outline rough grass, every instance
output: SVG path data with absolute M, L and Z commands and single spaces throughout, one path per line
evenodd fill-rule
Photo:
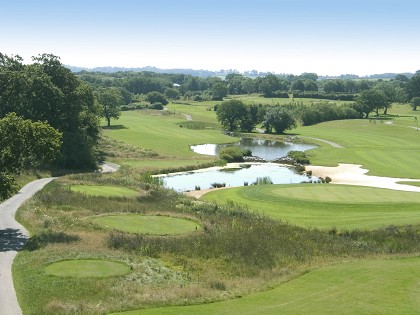
M 128 188 L 115 186 L 101 185 L 70 185 L 70 190 L 90 196 L 116 197 L 135 197 L 139 195 L 139 192 Z
M 76 260 L 68 260 L 56 262 L 49 265 L 44 269 L 48 274 L 61 277 L 73 277 L 80 278 L 91 277 L 98 278 L 118 276 L 124 275 L 130 273 L 131 270 L 129 266 L 120 262 L 110 261 L 106 260 L 92 259 L 80 259 Z
M 296 185 L 275 185 L 242 187 L 210 192 L 203 196 L 203 200 L 217 202 L 232 202 L 245 206 L 250 210 L 262 213 L 276 219 L 307 227 L 316 227 L 322 229 L 329 229 L 333 227 L 341 229 L 372 229 L 391 224 L 398 225 L 420 223 L 420 193 L 396 191 L 385 189 L 341 185 L 303 184 Z
M 99 216 L 94 218 L 93 222 L 103 227 L 131 233 L 137 233 L 155 235 L 172 235 L 188 233 L 199 229 L 199 224 L 193 221 L 177 218 L 164 216 L 138 215 L 133 214 L 131 215 L 115 215 Z

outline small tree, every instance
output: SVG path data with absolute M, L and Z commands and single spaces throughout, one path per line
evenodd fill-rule
M 166 97 L 167 98 L 172 100 L 176 100 L 180 98 L 180 92 L 175 88 L 167 88 L 164 93 Z
M 95 96 L 97 101 L 102 108 L 102 114 L 107 120 L 107 126 L 110 127 L 110 122 L 111 118 L 115 119 L 119 119 L 120 113 L 120 107 L 122 104 L 123 98 L 119 89 L 110 87 L 112 88 L 102 88 L 95 92 Z
M 221 101 L 227 94 L 228 90 L 225 84 L 221 82 L 215 82 L 217 83 L 213 84 L 211 89 L 212 95 L 212 100 L 217 100 Z
M 265 128 L 267 133 L 272 133 L 274 128 L 276 134 L 282 133 L 286 130 L 289 130 L 296 127 L 296 122 L 293 117 L 291 113 L 286 109 L 279 106 L 275 106 L 267 110 L 263 124 L 264 128 Z
M 411 103 L 411 105 L 414 111 L 416 111 L 417 107 L 420 106 L 420 97 L 413 97 L 410 103 Z

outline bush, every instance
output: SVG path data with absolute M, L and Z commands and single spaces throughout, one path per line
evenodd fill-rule
M 273 184 L 273 183 L 270 177 L 260 177 L 258 178 L 257 178 L 255 182 L 254 181 L 253 185 L 264 185 Z
M 158 92 L 149 92 L 146 97 L 146 100 L 152 104 L 156 103 L 160 103 L 163 105 L 167 105 L 168 103 L 168 102 L 163 94 Z
M 151 109 L 158 110 L 163 110 L 164 107 L 163 107 L 162 103 L 156 102 L 158 103 L 154 103 L 148 106 L 150 110 Z
M 295 162 L 301 164 L 305 165 L 310 164 L 309 158 L 307 156 L 304 152 L 300 151 L 292 151 L 288 152 L 288 157 L 292 158 Z
M 237 147 L 229 147 L 222 149 L 219 153 L 219 158 L 228 162 L 243 162 L 244 160 L 244 156 L 249 156 L 251 152 L 252 151 L 246 150 L 242 150 L 241 148 Z

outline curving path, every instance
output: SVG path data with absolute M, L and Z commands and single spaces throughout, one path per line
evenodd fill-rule
M 332 147 L 339 148 L 345 148 L 339 144 L 336 143 L 328 140 L 317 138 L 302 136 L 300 136 L 298 137 L 303 138 L 315 140 L 326 143 L 332 146 Z
M 33 196 L 36 192 L 40 190 L 48 183 L 56 178 L 45 178 L 31 182 L 25 186 L 14 196 L 0 204 L 0 315 L 18 315 L 22 314 L 20 307 L 17 300 L 14 288 L 11 269 L 13 261 L 17 253 L 25 244 L 29 236 L 28 231 L 15 220 L 15 214 L 18 208 L 27 200 Z

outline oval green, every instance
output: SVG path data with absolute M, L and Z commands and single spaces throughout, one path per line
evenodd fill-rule
M 186 219 L 155 215 L 122 214 L 117 215 L 113 215 L 99 216 L 93 219 L 93 222 L 103 227 L 109 228 L 131 233 L 136 233 L 156 235 L 175 235 L 193 232 L 199 228 L 198 224 L 190 220 Z
M 77 259 L 75 260 L 65 260 L 56 262 L 49 265 L 45 269 L 46 272 L 51 275 L 63 277 L 68 277 L 85 278 L 83 277 L 100 278 L 118 276 L 127 274 L 132 270 L 129 266 L 121 262 L 111 261 L 100 259 Z

